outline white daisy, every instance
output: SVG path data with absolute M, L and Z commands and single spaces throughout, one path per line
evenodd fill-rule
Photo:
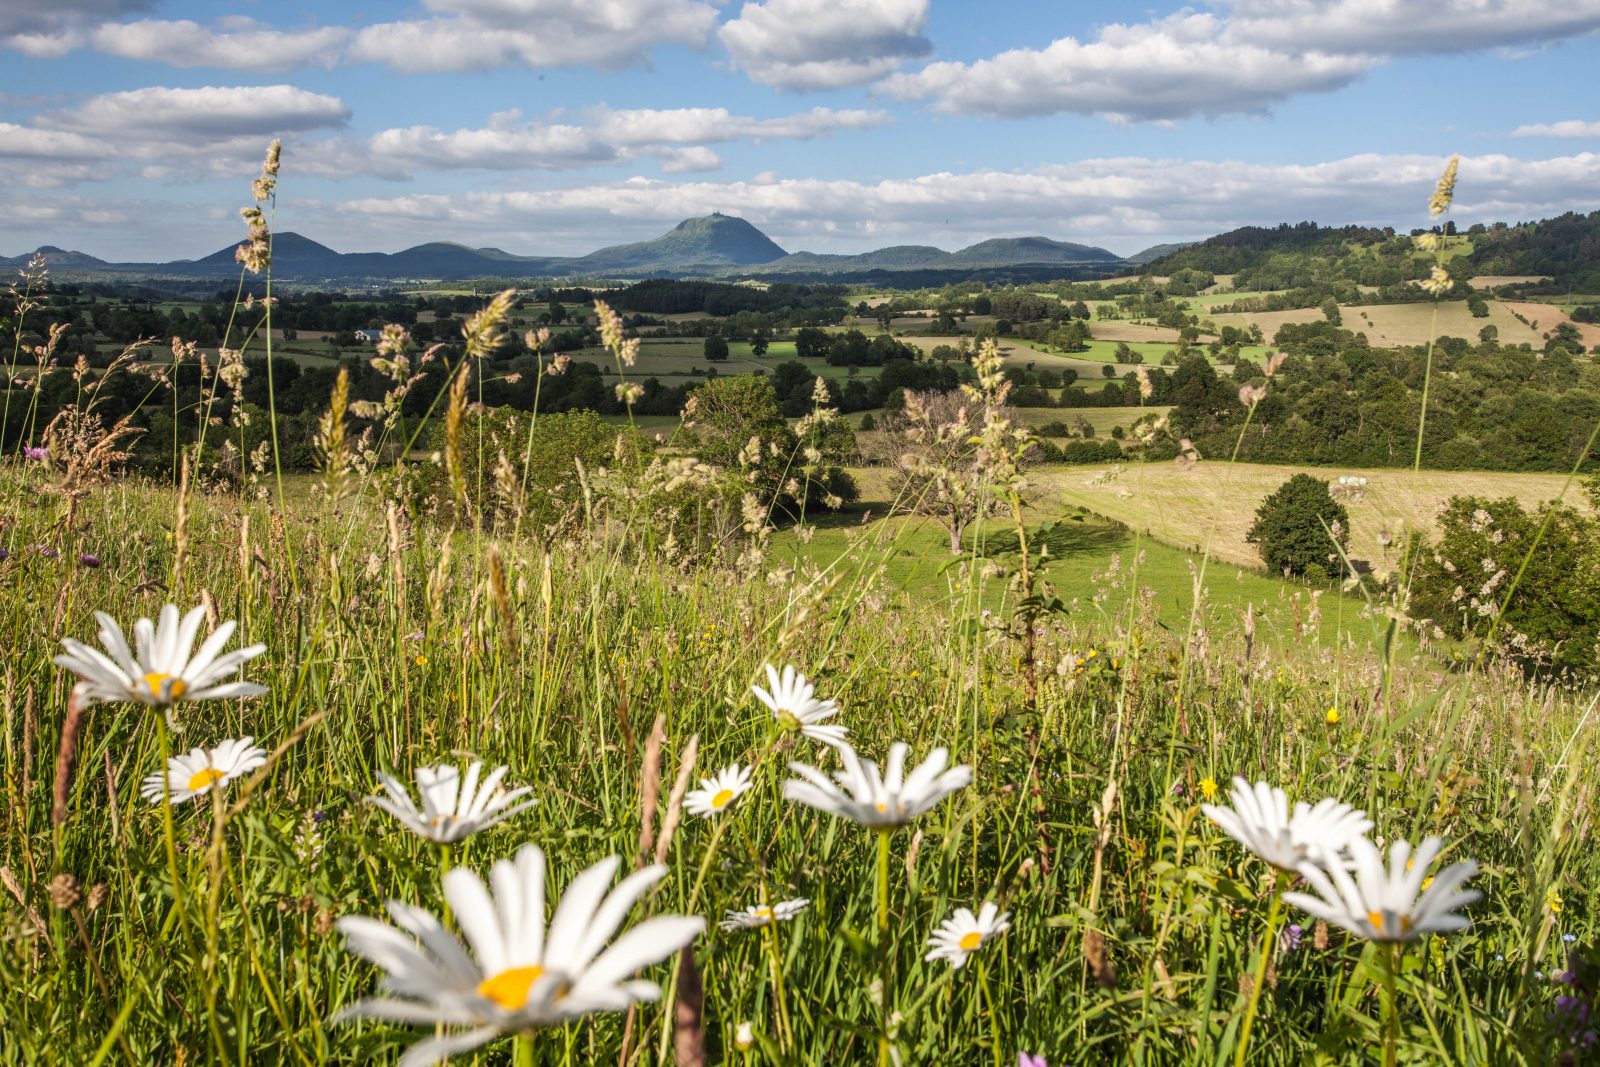
M 55 656 L 54 663 L 80 677 L 74 692 L 87 704 L 124 701 L 164 708 L 178 702 L 261 695 L 267 691 L 263 685 L 230 680 L 244 663 L 266 651 L 262 643 L 220 654 L 237 626 L 233 620 L 220 624 L 191 657 L 190 653 L 206 612 L 198 606 L 180 619 L 176 606 L 169 604 L 162 608 L 158 623 L 142 618 L 134 624 L 135 649 L 131 649 L 118 623 L 105 613 L 95 612 L 100 628 L 98 635 L 105 653 L 68 637 L 61 642 L 66 654 Z
M 263 748 L 253 746 L 253 737 L 245 737 L 223 741 L 211 751 L 196 746 L 186 754 L 169 758 L 166 773 L 153 773 L 144 779 L 141 792 L 146 799 L 158 803 L 167 796 L 174 805 L 184 802 L 224 786 L 265 763 L 268 755 Z
M 808 898 L 797 898 L 768 906 L 762 905 L 752 906 L 736 911 L 727 911 L 725 920 L 719 923 L 719 928 L 726 931 L 761 928 L 772 924 L 791 920 L 808 906 L 810 902 Z
M 932 809 L 947 796 L 971 783 L 971 769 L 963 764 L 947 770 L 948 752 L 942 747 L 934 749 L 926 760 L 907 775 L 904 770 L 909 747 L 898 741 L 890 749 L 886 774 L 881 775 L 875 761 L 860 758 L 847 743 L 837 746 L 844 768 L 834 774 L 837 785 L 815 767 L 791 762 L 790 769 L 802 779 L 785 782 L 784 797 L 872 828 L 889 828 L 904 825 Z
M 770 709 L 782 728 L 834 746 L 844 745 L 848 729 L 839 725 L 821 725 L 823 721 L 838 713 L 838 707 L 834 700 L 819 700 L 814 697 L 815 687 L 791 665 L 785 666 L 781 673 L 769 663 L 765 668 L 770 689 L 752 685 L 752 693 Z
M 751 770 L 736 763 L 719 771 L 711 777 L 700 779 L 700 787 L 685 794 L 685 808 L 692 814 L 704 817 L 714 816 L 732 804 L 735 799 L 751 787 Z
M 532 791 L 531 785 L 503 791 L 499 784 L 510 768 L 503 765 L 496 768 L 480 783 L 482 761 L 473 761 L 464 773 L 451 764 L 419 768 L 415 774 L 421 798 L 420 811 L 400 780 L 380 772 L 377 777 L 387 796 L 367 797 L 367 801 L 390 813 L 408 829 L 422 837 L 439 844 L 452 844 L 490 827 L 536 803 L 534 799 L 511 807 L 516 799 Z
M 432 912 L 391 899 L 387 911 L 401 929 L 368 917 L 346 917 L 337 921 L 351 951 L 383 968 L 385 996 L 370 998 L 340 1011 L 335 1019 L 376 1018 L 429 1027 L 465 1028 L 419 1041 L 400 1061 L 401 1067 L 425 1067 L 508 1034 L 557 1025 L 591 1013 L 624 1011 L 636 1002 L 656 1000 L 661 992 L 655 983 L 631 978 L 642 968 L 661 962 L 689 944 L 705 929 L 702 918 L 668 915 L 652 917 L 611 940 L 633 906 L 667 871 L 659 864 L 634 872 L 607 894 L 620 862 L 618 856 L 602 860 L 573 878 L 545 930 L 545 857 L 537 845 L 524 845 L 512 860 L 496 861 L 490 872 L 491 889 L 472 871 L 459 867 L 444 875 L 444 893 L 468 944 L 464 946 Z
M 1429 880 L 1428 870 L 1445 844 L 1437 836 L 1425 839 L 1413 859 L 1410 841 L 1397 840 L 1390 849 L 1387 870 L 1377 846 L 1363 836 L 1349 841 L 1353 874 L 1338 863 L 1324 868 L 1307 862 L 1298 869 L 1318 894 L 1291 892 L 1284 895 L 1285 902 L 1370 941 L 1403 943 L 1429 933 L 1461 930 L 1471 923 L 1454 910 L 1478 900 L 1481 894 L 1459 888 L 1479 870 L 1475 861 L 1467 860 L 1451 865 Z
M 1313 806 L 1297 801 L 1291 814 L 1285 791 L 1260 781 L 1252 785 L 1242 777 L 1235 777 L 1229 794 L 1231 806 L 1202 805 L 1202 811 L 1226 833 L 1274 868 L 1293 873 L 1303 863 L 1336 864 L 1352 838 L 1364 835 L 1373 825 L 1361 810 L 1329 797 Z
M 924 959 L 930 962 L 941 958 L 948 961 L 954 969 L 962 968 L 970 956 L 995 936 L 1009 929 L 1009 912 L 1000 912 L 996 904 L 987 901 L 976 916 L 968 908 L 958 908 L 951 918 L 944 920 L 929 940 L 930 950 Z

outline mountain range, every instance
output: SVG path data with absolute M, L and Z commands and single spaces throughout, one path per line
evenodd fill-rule
M 954 252 L 921 245 L 894 246 L 856 255 L 787 252 L 754 225 L 740 218 L 716 214 L 684 220 L 667 233 L 651 240 L 603 248 L 582 257 L 521 256 L 496 248 L 472 248 L 447 241 L 422 244 L 394 253 L 341 253 L 301 235 L 289 231 L 274 236 L 273 272 L 275 280 L 301 283 L 367 281 L 423 281 L 480 278 L 628 278 L 648 276 L 755 277 L 765 275 L 837 277 L 880 271 L 956 272 L 1002 268 L 1057 268 L 1113 273 L 1133 263 L 1102 248 L 1053 240 L 1042 236 L 990 239 Z M 237 277 L 233 245 L 200 259 L 157 263 L 114 263 L 47 245 L 32 254 L 0 258 L 0 267 L 21 267 L 37 253 L 56 277 L 117 277 L 125 280 L 170 278 L 197 279 Z M 1175 246 L 1160 246 L 1157 255 Z

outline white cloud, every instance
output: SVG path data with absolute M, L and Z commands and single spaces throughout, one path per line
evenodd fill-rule
M 426 7 L 440 14 L 436 17 L 376 24 L 360 29 L 349 52 L 354 59 L 381 62 L 400 72 L 464 71 L 520 64 L 534 68 L 584 66 L 612 69 L 642 64 L 652 49 L 669 44 L 703 47 L 715 23 L 716 8 L 699 0 L 427 0 Z
M 800 90 L 834 89 L 874 82 L 896 71 L 904 61 L 928 54 L 933 46 L 923 35 L 928 13 L 928 0 L 753 0 L 743 5 L 738 16 L 721 26 L 718 35 L 738 67 L 753 80 L 783 89 Z
M 1368 57 L 1285 51 L 1231 39 L 1226 22 L 1210 14 L 1183 13 L 1151 23 L 1107 26 L 1090 43 L 1066 36 L 1041 49 L 1015 49 L 975 63 L 941 62 L 887 80 L 884 88 L 903 99 L 930 99 L 939 111 L 1016 117 L 1057 113 L 1104 114 L 1122 121 L 1167 121 L 1199 115 L 1262 112 L 1293 94 L 1341 88 L 1377 63 Z
M 1519 137 L 1596 138 L 1600 138 L 1600 121 L 1566 120 L 1553 123 L 1539 123 L 1520 126 L 1513 131 L 1512 136 Z
M 992 236 L 1037 234 L 1101 244 L 1123 253 L 1161 241 L 1202 237 L 1240 225 L 1316 219 L 1329 224 L 1427 225 L 1426 202 L 1444 160 L 1430 155 L 1362 155 L 1311 165 L 1135 158 L 1097 159 L 1020 171 L 949 172 L 875 182 L 811 179 L 718 182 L 635 179 L 565 189 L 493 191 L 357 199 L 313 211 L 316 231 L 345 248 L 394 247 L 394 225 L 402 222 L 407 242 L 432 238 L 487 242 L 533 254 L 578 254 L 612 241 L 627 240 L 714 208 L 748 218 L 790 248 L 854 252 L 890 243 L 934 243 L 950 248 Z M 1493 155 L 1463 159 L 1454 214 L 1463 224 L 1600 208 L 1600 154 L 1585 153 L 1534 162 Z
M 247 18 L 224 20 L 208 28 L 190 20 L 149 20 L 101 25 L 89 37 L 97 51 L 126 58 L 162 63 L 179 68 L 209 67 L 237 70 L 261 71 L 278 70 L 306 64 L 330 66 L 337 62 L 354 31 L 340 27 L 324 27 L 299 30 L 279 30 Z
M 309 143 L 303 146 L 305 165 L 320 175 L 370 174 L 403 179 L 418 170 L 562 170 L 621 163 L 653 156 L 667 173 L 713 170 L 722 163 L 708 145 L 742 140 L 813 139 L 841 130 L 870 128 L 890 121 L 884 111 L 815 109 L 791 115 L 767 118 L 731 114 L 726 108 L 616 109 L 601 106 L 583 111 L 576 121 L 523 123 L 520 110 L 493 114 L 483 128 L 446 131 L 423 125 L 382 130 L 363 143 L 347 140 Z
M 338 99 L 282 84 L 262 87 L 146 88 L 91 97 L 74 110 L 47 112 L 34 120 L 38 126 L 97 135 L 126 145 L 146 138 L 154 142 L 197 146 L 228 139 L 248 137 L 261 138 L 341 127 L 350 119 L 350 110 Z
M 1230 30 L 1237 38 L 1290 49 L 1373 55 L 1465 52 L 1562 40 L 1600 29 L 1600 0 L 1333 0 L 1218 0 L 1218 5 L 1231 11 Z
M 88 25 L 145 11 L 154 6 L 155 0 L 40 0 L 7 0 L 0 4 L 0 39 L 17 35 L 41 35 L 57 33 L 65 29 Z

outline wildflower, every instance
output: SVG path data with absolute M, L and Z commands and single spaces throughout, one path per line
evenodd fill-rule
M 1214 778 L 1207 776 L 1200 781 L 1199 787 L 1203 797 L 1207 801 L 1213 800 L 1216 796 L 1218 791 L 1218 785 Z
M 472 761 L 464 774 L 455 766 L 445 765 L 419 768 L 415 774 L 422 802 L 420 811 L 401 782 L 389 775 L 379 772 L 378 779 L 388 796 L 367 797 L 367 801 L 390 813 L 408 829 L 422 837 L 439 844 L 455 843 L 496 824 L 536 803 L 533 799 L 512 807 L 513 802 L 533 789 L 530 785 L 502 791 L 499 784 L 510 768 L 503 765 L 496 768 L 480 783 L 482 761 Z
M 1279 946 L 1281 951 L 1290 952 L 1296 951 L 1300 947 L 1305 929 L 1299 924 L 1292 923 L 1287 925 L 1279 936 Z
M 91 568 L 96 568 L 100 567 L 102 562 L 99 557 L 88 553 L 82 553 L 79 557 L 79 563 L 84 566 Z
M 48 462 L 50 458 L 48 448 L 42 447 L 23 446 L 22 452 L 25 459 L 30 461 L 39 462 Z
M 444 876 L 444 894 L 467 940 L 465 948 L 432 912 L 394 899 L 387 907 L 397 927 L 366 917 L 342 917 L 336 924 L 346 937 L 348 950 L 384 968 L 387 996 L 369 998 L 339 1012 L 336 1020 L 369 1017 L 433 1027 L 458 1026 L 468 1029 L 436 1034 L 413 1045 L 401 1061 L 402 1067 L 424 1067 L 488 1043 L 505 1034 L 558 1025 L 593 1013 L 623 1011 L 636 1002 L 656 1000 L 661 992 L 655 983 L 629 978 L 641 968 L 659 963 L 693 941 L 705 926 L 702 918 L 663 914 L 643 921 L 606 946 L 636 901 L 667 872 L 658 864 L 633 873 L 608 894 L 604 891 L 621 864 L 613 855 L 576 876 L 545 929 L 545 856 L 531 843 L 491 868 L 492 891 L 473 871 L 457 867 Z
M 1334 864 L 1351 839 L 1373 828 L 1364 812 L 1329 797 L 1312 806 L 1302 801 L 1295 804 L 1292 815 L 1284 791 L 1259 781 L 1253 785 L 1241 777 L 1234 777 L 1229 808 L 1203 804 L 1202 811 L 1227 834 L 1271 866 L 1293 873 L 1305 862 Z
M 769 708 L 782 728 L 831 745 L 844 747 L 848 729 L 839 725 L 821 725 L 824 720 L 836 714 L 839 708 L 834 700 L 819 700 L 814 697 L 815 687 L 791 665 L 786 665 L 781 673 L 769 663 L 765 668 L 770 689 L 752 685 L 752 693 Z
M 424 667 L 428 665 L 429 661 L 428 656 L 421 654 L 414 657 L 414 665 L 420 667 Z
M 1049 1067 L 1046 1058 L 1041 1054 L 1033 1054 L 1023 1051 L 1019 1051 L 1018 1056 L 1018 1067 Z
M 751 770 L 735 763 L 700 781 L 700 788 L 691 791 L 685 795 L 685 808 L 692 814 L 708 817 L 718 814 L 751 787 Z
M 1337 707 L 1330 707 L 1325 714 L 1325 723 L 1330 726 L 1338 726 L 1342 720 L 1342 716 Z
M 728 931 L 761 928 L 777 922 L 790 921 L 811 903 L 808 898 L 797 898 L 769 906 L 753 906 L 737 911 L 727 911 L 725 920 L 719 923 L 720 930 Z
M 142 618 L 134 625 L 135 649 L 131 649 L 118 623 L 103 612 L 95 613 L 100 626 L 98 635 L 105 653 L 68 637 L 61 642 L 66 653 L 55 657 L 54 663 L 80 677 L 76 693 L 90 704 L 103 701 L 126 701 L 165 708 L 178 702 L 256 696 L 267 692 L 265 686 L 240 681 L 226 682 L 244 663 L 265 652 L 265 645 L 257 644 L 220 655 L 236 627 L 235 621 L 224 622 L 189 656 L 206 611 L 197 606 L 180 620 L 176 606 L 169 604 L 163 607 L 158 623 Z
M 884 829 L 904 825 L 932 809 L 944 798 L 971 783 L 971 769 L 963 764 L 947 770 L 948 752 L 942 747 L 934 749 L 926 760 L 906 775 L 904 769 L 909 747 L 897 741 L 890 749 L 886 774 L 881 776 L 876 762 L 860 759 L 848 743 L 838 745 L 844 768 L 833 776 L 838 786 L 813 766 L 792 762 L 789 768 L 803 780 L 789 780 L 784 787 L 785 798 L 869 827 Z
M 1376 845 L 1363 836 L 1349 841 L 1354 877 L 1339 864 L 1323 868 L 1309 862 L 1298 869 L 1318 894 L 1285 893 L 1285 901 L 1325 921 L 1341 927 L 1361 937 L 1377 942 L 1405 942 L 1430 933 L 1460 930 L 1468 926 L 1470 920 L 1454 911 L 1480 898 L 1476 891 L 1461 891 L 1460 887 L 1477 872 L 1477 864 L 1470 860 L 1457 863 L 1440 872 L 1426 891 L 1420 888 L 1427 871 L 1443 847 L 1443 840 L 1434 836 L 1423 841 L 1413 862 L 1410 842 L 1400 839 L 1390 849 L 1387 871 Z
M 968 908 L 958 908 L 951 918 L 944 920 L 929 940 L 930 950 L 924 958 L 929 962 L 941 958 L 947 960 L 954 969 L 961 970 L 969 957 L 990 940 L 1009 928 L 1009 913 L 999 911 L 998 906 L 992 902 L 986 902 L 976 916 Z
M 233 780 L 266 763 L 267 755 L 264 749 L 253 746 L 253 737 L 246 736 L 225 741 L 209 751 L 197 746 L 186 754 L 169 758 L 165 773 L 153 773 L 144 779 L 141 793 L 148 800 L 158 803 L 166 797 L 175 805 L 224 787 Z
M 1563 904 L 1559 890 L 1555 885 L 1550 885 L 1547 889 L 1545 896 L 1545 907 L 1553 914 L 1558 915 L 1562 913 L 1563 909 Z
M 752 1026 L 748 1021 L 738 1023 L 735 1036 L 735 1047 L 740 1051 L 748 1051 L 755 1045 L 755 1038 Z

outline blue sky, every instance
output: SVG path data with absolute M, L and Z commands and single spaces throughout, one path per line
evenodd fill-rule
M 1456 216 L 1463 221 L 1517 220 L 1600 207 L 1600 111 L 1591 81 L 1600 56 L 1600 0 L 1214 0 L 1192 6 L 932 0 L 426 0 L 301 6 L 168 0 L 60 0 L 0 6 L 0 254 L 14 255 L 48 242 L 123 261 L 201 256 L 239 239 L 238 209 L 270 138 L 286 142 L 276 222 L 343 251 L 395 250 L 426 240 L 453 240 L 529 254 L 572 254 L 656 235 L 683 217 L 719 210 L 749 218 L 789 250 L 856 251 L 900 242 L 957 247 L 991 236 L 1035 234 L 1102 245 L 1120 253 L 1249 224 L 1302 220 L 1419 226 L 1432 179 L 1448 154 L 1463 155 Z

